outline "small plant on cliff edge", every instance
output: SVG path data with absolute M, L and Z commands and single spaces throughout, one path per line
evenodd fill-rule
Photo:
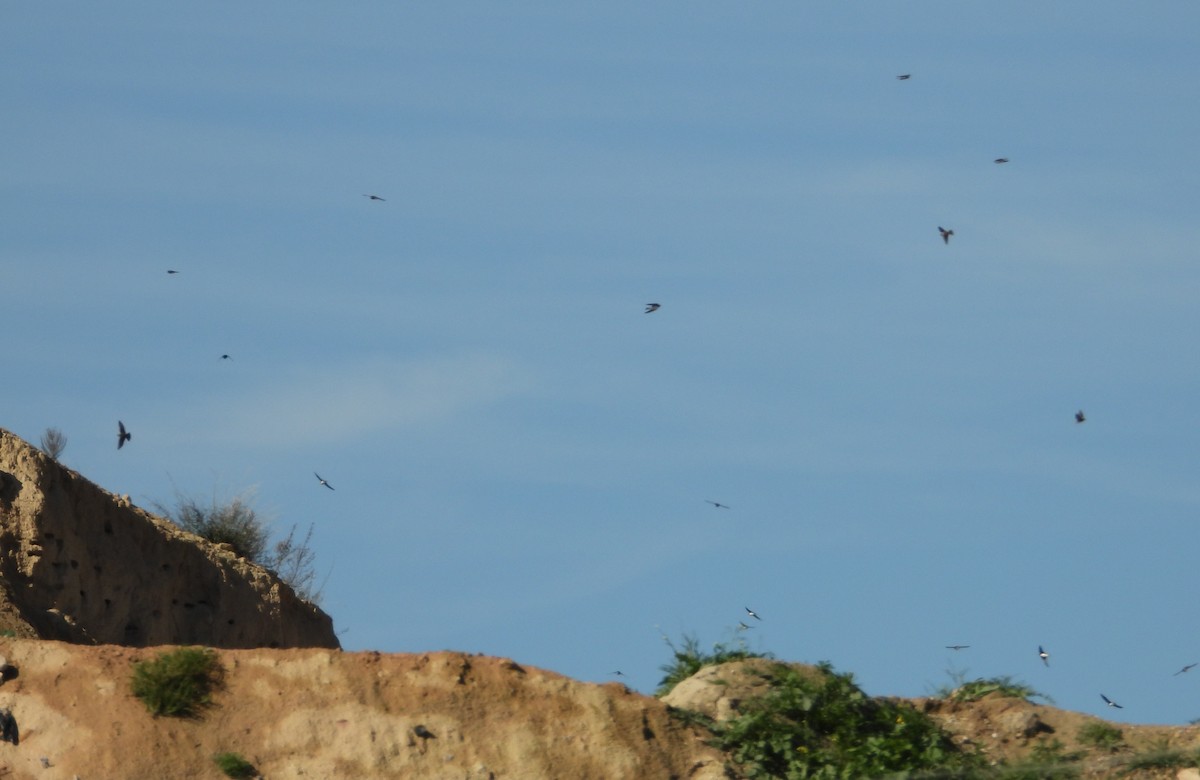
M 240 780 L 246 780 L 257 776 L 257 769 L 240 755 L 233 752 L 225 752 L 214 755 L 213 760 L 217 767 L 228 777 Z
M 258 514 L 252 505 L 250 494 L 239 495 L 224 504 L 217 502 L 216 493 L 207 505 L 200 500 L 176 491 L 175 506 L 173 510 L 157 502 L 153 503 L 154 508 L 184 530 L 197 535 L 213 543 L 230 545 L 237 554 L 253 561 L 260 561 L 266 549 L 268 537 L 267 523 Z
M 1124 743 L 1123 733 L 1121 729 L 1102 721 L 1091 721 L 1081 726 L 1077 733 L 1077 739 L 1082 744 L 1105 750 L 1115 751 L 1122 747 Z
M 186 647 L 161 653 L 153 660 L 135 663 L 131 683 L 132 693 L 144 703 L 152 714 L 173 717 L 197 717 L 203 709 L 211 704 L 211 693 L 222 685 L 223 669 L 214 650 L 201 648 Z
M 41 449 L 52 459 L 57 461 L 67 445 L 67 437 L 59 429 L 51 427 L 46 429 L 42 435 L 41 440 Z
M 762 657 L 771 658 L 770 654 L 751 651 L 741 642 L 733 646 L 722 643 L 715 643 L 711 654 L 701 650 L 699 640 L 696 636 L 684 634 L 681 647 L 677 647 L 670 639 L 664 635 L 664 640 L 673 653 L 673 661 L 659 667 L 665 673 L 656 691 L 656 696 L 663 696 L 670 692 L 678 683 L 698 672 L 702 667 L 733 661 Z
M 269 522 L 261 517 L 253 505 L 252 493 L 247 491 L 225 503 L 217 502 L 216 491 L 208 503 L 175 490 L 174 509 L 160 502 L 153 502 L 153 508 L 181 528 L 216 544 L 228 544 L 237 554 L 273 571 L 302 598 L 312 603 L 320 601 L 322 587 L 316 585 L 315 558 L 311 545 L 312 525 L 302 539 L 297 538 L 295 526 L 269 550 L 268 545 L 270 534 Z

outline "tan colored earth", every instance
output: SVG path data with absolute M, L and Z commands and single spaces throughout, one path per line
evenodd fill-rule
M 661 700 L 635 693 L 616 682 L 597 686 L 500 658 L 448 652 L 417 654 L 344 653 L 339 648 L 330 617 L 298 595 L 271 571 L 179 528 L 88 481 L 10 433 L 0 430 L 0 664 L 0 734 L 0 778 L 51 780 L 162 780 L 223 777 L 212 756 L 232 752 L 251 762 L 262 778 L 465 780 L 642 780 L 714 780 L 744 776 L 742 769 L 708 743 L 711 735 L 687 710 L 721 721 L 736 715 L 770 688 L 763 675 L 775 662 L 760 659 L 704 668 Z M 964 749 L 980 751 L 991 763 L 1017 763 L 1051 747 L 1061 754 L 1083 751 L 1075 765 L 1083 778 L 1125 777 L 1200 780 L 1192 767 L 1125 771 L 1130 756 L 1200 747 L 1200 727 L 1121 726 L 1123 738 L 1115 751 L 1081 745 L 1077 734 L 1092 717 L 995 695 L 970 704 L 919 698 L 911 703 L 938 721 Z M 192 719 L 153 717 L 130 689 L 134 666 L 182 644 L 214 647 L 224 673 L 210 707 Z M 10 713 L 17 735 L 2 726 Z

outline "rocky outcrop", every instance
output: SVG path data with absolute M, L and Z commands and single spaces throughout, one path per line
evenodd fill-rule
M 137 646 L 192 644 L 230 648 L 279 647 L 340 647 L 329 616 L 299 597 L 272 573 L 236 555 L 229 547 L 208 542 L 105 491 L 7 431 L 0 429 L 0 629 L 21 636 L 48 638 L 75 643 Z

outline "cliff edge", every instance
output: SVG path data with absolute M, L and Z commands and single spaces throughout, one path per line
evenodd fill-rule
M 104 490 L 11 433 L 0 428 L 0 629 L 22 637 L 37 637 L 81 644 L 110 644 L 130 646 L 193 644 L 224 648 L 340 647 L 329 616 L 301 598 L 273 573 L 237 555 L 227 546 L 212 544 Z

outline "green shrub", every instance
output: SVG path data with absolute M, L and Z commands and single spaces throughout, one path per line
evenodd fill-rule
M 285 536 L 269 546 L 271 533 L 270 522 L 259 514 L 253 505 L 253 493 L 248 491 L 224 503 L 218 502 L 215 489 L 212 499 L 206 502 L 176 490 L 173 507 L 157 501 L 151 503 L 156 512 L 169 519 L 182 529 L 216 544 L 228 544 L 235 553 L 269 569 L 290 586 L 302 598 L 314 604 L 320 602 L 324 583 L 318 583 L 315 567 L 315 554 L 311 545 L 314 528 L 311 524 L 302 538 L 297 535 L 297 527 L 293 526 Z
M 207 504 L 194 497 L 176 491 L 174 510 L 158 502 L 153 503 L 154 508 L 184 530 L 217 544 L 229 544 L 238 555 L 253 561 L 260 561 L 266 551 L 269 534 L 268 523 L 258 515 L 247 496 L 238 496 L 225 503 L 218 503 L 215 493 L 211 501 Z
M 822 674 L 818 678 L 780 663 L 770 674 L 771 688 L 766 695 L 746 703 L 741 715 L 714 726 L 715 745 L 730 754 L 750 778 L 863 778 L 905 773 L 913 777 L 970 777 L 981 759 L 959 750 L 947 735 L 927 716 L 908 705 L 869 697 L 856 686 L 851 674 L 837 674 L 825 662 L 818 667 Z
M 982 678 L 962 683 L 955 689 L 945 694 L 945 698 L 959 702 L 970 702 L 978 700 L 990 694 L 996 693 L 1004 697 L 1018 698 L 1030 701 L 1035 698 L 1039 698 L 1049 703 L 1054 703 L 1050 697 L 1037 691 L 1029 686 L 1014 680 L 1010 675 L 992 678 Z
M 211 692 L 220 686 L 224 672 L 214 650 L 201 648 L 180 648 L 176 650 L 160 653 L 154 660 L 135 663 L 131 685 L 133 694 L 143 702 L 152 714 L 173 717 L 195 717 L 211 703 Z
M 1077 734 L 1077 738 L 1080 743 L 1104 750 L 1117 751 L 1123 744 L 1123 733 L 1121 729 L 1102 721 L 1090 721 L 1081 727 Z
M 707 666 L 752 658 L 773 657 L 769 654 L 751 651 L 742 643 L 733 646 L 722 643 L 714 644 L 712 653 L 707 653 L 700 649 L 700 644 L 697 636 L 684 634 L 682 647 L 677 647 L 669 638 L 664 636 L 664 640 L 673 652 L 673 661 L 659 667 L 665 673 L 656 691 L 656 696 L 663 696 L 670 692 L 677 684 Z
M 213 756 L 214 764 L 228 777 L 243 780 L 256 777 L 258 773 L 256 768 L 239 754 L 231 752 L 225 752 Z
M 1141 771 L 1163 769 L 1176 769 L 1196 766 L 1200 761 L 1200 752 L 1169 749 L 1159 749 L 1137 754 L 1131 757 L 1122 764 L 1122 774 L 1128 774 Z

